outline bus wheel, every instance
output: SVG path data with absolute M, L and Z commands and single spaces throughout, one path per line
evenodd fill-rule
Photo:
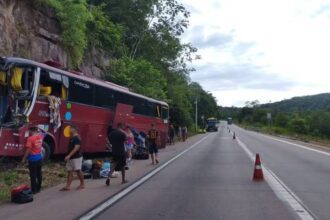
M 48 161 L 50 159 L 51 153 L 51 149 L 50 145 L 46 142 L 43 142 L 42 147 L 42 153 L 43 161 Z

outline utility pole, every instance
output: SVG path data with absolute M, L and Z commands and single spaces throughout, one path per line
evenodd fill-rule
M 196 130 L 196 134 L 198 131 L 198 107 L 197 103 L 198 105 L 197 101 L 197 97 L 196 96 L 195 105 L 195 120 Z

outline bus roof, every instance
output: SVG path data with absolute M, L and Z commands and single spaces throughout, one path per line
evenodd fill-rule
M 89 77 L 80 75 L 61 69 L 50 66 L 49 65 L 30 60 L 22 58 L 12 57 L 4 57 L 0 59 L 6 60 L 4 61 L 6 62 L 13 63 L 26 64 L 38 67 L 63 74 L 68 76 L 74 78 L 89 82 L 93 84 L 112 89 L 116 91 L 128 94 L 137 97 L 156 103 L 167 106 L 168 108 L 168 103 L 154 99 L 143 95 L 132 92 L 127 88 L 108 81 L 104 81 L 99 79 Z

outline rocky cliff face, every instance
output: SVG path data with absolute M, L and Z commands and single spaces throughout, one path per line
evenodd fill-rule
M 64 67 L 68 67 L 68 61 L 69 57 L 61 43 L 61 26 L 55 16 L 55 12 L 50 8 L 45 7 L 41 8 L 36 8 L 33 4 L 31 0 L 0 0 L 0 56 L 4 56 L 8 57 L 12 56 L 21 57 L 34 60 L 39 62 L 43 62 L 47 60 L 51 60 L 61 63 Z M 85 75 L 96 77 L 101 77 L 103 69 L 107 66 L 107 58 L 102 51 L 94 50 L 92 49 L 87 51 L 83 62 L 80 69 Z

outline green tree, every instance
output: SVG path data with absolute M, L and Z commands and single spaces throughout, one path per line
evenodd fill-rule
M 282 112 L 278 112 L 280 113 L 275 114 L 274 119 L 274 123 L 275 125 L 283 128 L 287 127 L 289 121 L 289 117 L 287 113 Z
M 85 50 L 88 44 L 86 30 L 87 32 L 87 22 L 91 19 L 91 15 L 88 9 L 88 6 L 85 0 L 35 0 L 36 4 L 41 4 L 49 6 L 55 9 L 58 18 L 60 22 L 62 28 L 62 32 L 61 36 L 63 45 L 67 49 L 70 59 L 69 65 L 75 68 L 80 65 L 84 55 Z
M 92 48 L 102 48 L 107 50 L 111 52 L 113 56 L 120 56 L 124 54 L 125 46 L 122 41 L 123 34 L 124 30 L 123 26 L 113 23 L 107 16 L 103 11 L 104 5 L 100 5 L 98 6 L 91 6 L 90 11 L 92 18 L 88 21 L 87 25 L 88 31 L 88 39 L 89 43 Z
M 308 130 L 307 124 L 305 119 L 297 117 L 296 117 L 291 120 L 289 125 L 291 130 L 294 132 L 302 134 L 306 134 Z
M 147 60 L 141 59 L 134 60 L 130 58 L 122 58 L 124 59 L 112 60 L 109 71 L 106 74 L 106 79 L 115 83 L 128 87 L 134 91 L 141 94 L 151 97 L 164 100 L 166 97 L 165 89 L 166 87 L 166 80 L 158 70 L 149 62 Z

